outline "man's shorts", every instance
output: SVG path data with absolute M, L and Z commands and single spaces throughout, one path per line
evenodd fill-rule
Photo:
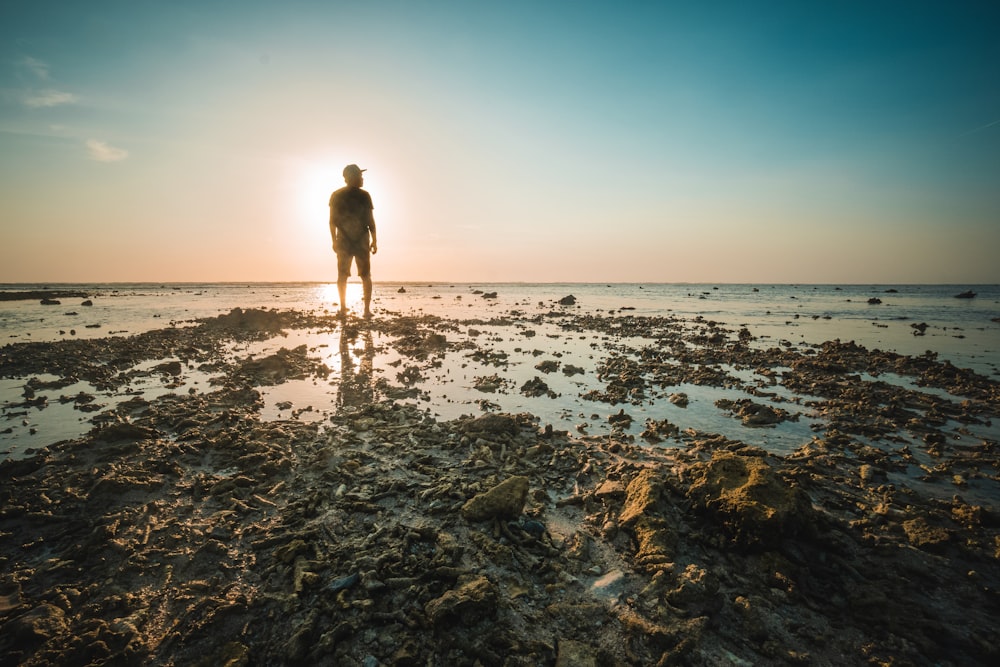
M 363 251 L 355 253 L 350 249 L 341 250 L 337 252 L 338 274 L 338 278 L 348 278 L 351 274 L 351 264 L 353 258 L 355 261 L 359 277 L 366 278 L 370 277 L 371 272 L 370 267 L 370 250 L 366 247 Z

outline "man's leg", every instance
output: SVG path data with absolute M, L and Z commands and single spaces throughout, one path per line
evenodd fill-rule
M 364 298 L 364 317 L 371 317 L 371 311 L 370 306 L 372 294 L 372 281 L 370 275 L 362 277 Z
M 337 284 L 340 303 L 340 314 L 345 316 L 347 312 L 346 295 L 346 289 L 349 276 L 352 257 L 348 254 L 341 252 L 337 252 L 338 276 Z
M 338 289 L 340 304 L 340 314 L 344 315 L 347 311 L 346 302 L 346 297 L 347 277 L 338 277 L 337 285 Z
M 370 254 L 366 252 L 365 253 L 357 255 L 356 260 L 359 275 L 362 280 L 363 286 L 364 308 L 364 317 L 371 317 L 371 311 L 370 306 L 372 294 L 372 284 L 370 262 Z

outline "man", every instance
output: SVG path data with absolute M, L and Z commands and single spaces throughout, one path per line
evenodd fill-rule
M 370 265 L 370 254 L 377 253 L 376 227 L 373 216 L 373 204 L 370 194 L 362 188 L 364 171 L 354 164 L 344 167 L 343 174 L 346 186 L 333 192 L 330 198 L 330 229 L 338 266 L 338 287 L 341 315 L 346 315 L 346 288 L 353 258 L 363 285 L 365 317 L 371 317 L 370 303 L 372 292 Z

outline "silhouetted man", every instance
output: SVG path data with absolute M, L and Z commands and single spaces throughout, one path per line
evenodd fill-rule
M 342 170 L 346 186 L 333 192 L 330 198 L 330 229 L 338 264 L 338 287 L 341 315 L 346 314 L 346 288 L 351 269 L 352 258 L 362 279 L 364 294 L 365 317 L 371 317 L 370 303 L 372 292 L 372 284 L 370 266 L 370 254 L 377 253 L 376 227 L 373 216 L 373 205 L 370 193 L 360 188 L 363 184 L 363 170 L 351 163 Z

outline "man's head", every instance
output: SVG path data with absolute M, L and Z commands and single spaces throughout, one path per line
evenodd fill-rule
M 345 182 L 348 186 L 355 186 L 360 187 L 363 183 L 363 172 L 367 170 L 360 169 L 356 164 L 348 164 L 343 171 L 343 175 Z

